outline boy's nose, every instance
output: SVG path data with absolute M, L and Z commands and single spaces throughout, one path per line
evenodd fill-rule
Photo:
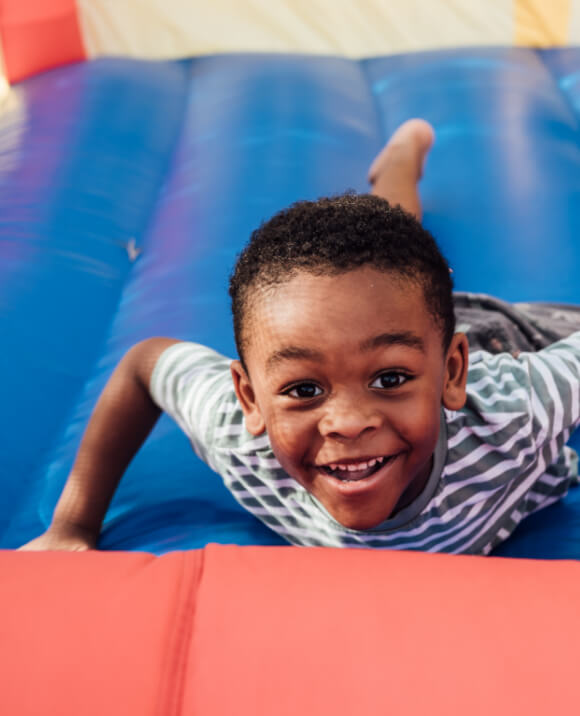
M 380 414 L 374 407 L 359 399 L 333 401 L 328 405 L 325 413 L 319 423 L 319 429 L 322 436 L 347 439 L 357 439 L 363 434 L 375 430 L 380 426 L 382 418 Z

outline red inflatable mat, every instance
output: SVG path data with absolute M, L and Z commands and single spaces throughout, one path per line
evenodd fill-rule
M 578 714 L 578 645 L 580 641 L 580 563 L 404 553 L 283 547 L 227 547 L 211 545 L 203 550 L 169 554 L 159 558 L 139 553 L 0 553 L 0 675 L 0 713 L 15 715 L 48 713 L 62 716 L 216 714 L 324 714 L 431 714 Z

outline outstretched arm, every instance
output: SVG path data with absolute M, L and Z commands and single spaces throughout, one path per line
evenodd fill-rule
M 152 338 L 135 345 L 121 360 L 101 394 L 82 439 L 74 464 L 56 508 L 51 525 L 45 533 L 22 547 L 29 550 L 57 549 L 72 550 L 83 550 L 95 547 L 106 511 L 122 475 L 154 426 L 161 412 L 150 396 L 149 385 L 152 371 L 163 350 L 179 341 L 165 338 Z

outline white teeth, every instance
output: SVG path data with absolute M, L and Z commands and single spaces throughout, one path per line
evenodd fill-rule
M 382 464 L 386 458 L 383 456 L 381 457 L 373 458 L 366 462 L 355 463 L 349 464 L 343 464 L 331 463 L 327 466 L 332 470 L 336 470 L 353 472 L 358 471 L 364 470 L 375 466 L 377 463 Z

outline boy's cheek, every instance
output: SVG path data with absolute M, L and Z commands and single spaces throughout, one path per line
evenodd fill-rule
M 393 417 L 393 425 L 397 425 L 397 432 L 404 441 L 418 450 L 428 452 L 434 450 L 439 435 L 441 407 L 436 401 L 424 400 L 400 408 Z
M 307 460 L 307 456 L 315 448 L 316 436 L 305 431 L 301 421 L 294 418 L 285 416 L 271 419 L 267 429 L 273 451 L 276 457 L 284 469 L 291 474 Z

